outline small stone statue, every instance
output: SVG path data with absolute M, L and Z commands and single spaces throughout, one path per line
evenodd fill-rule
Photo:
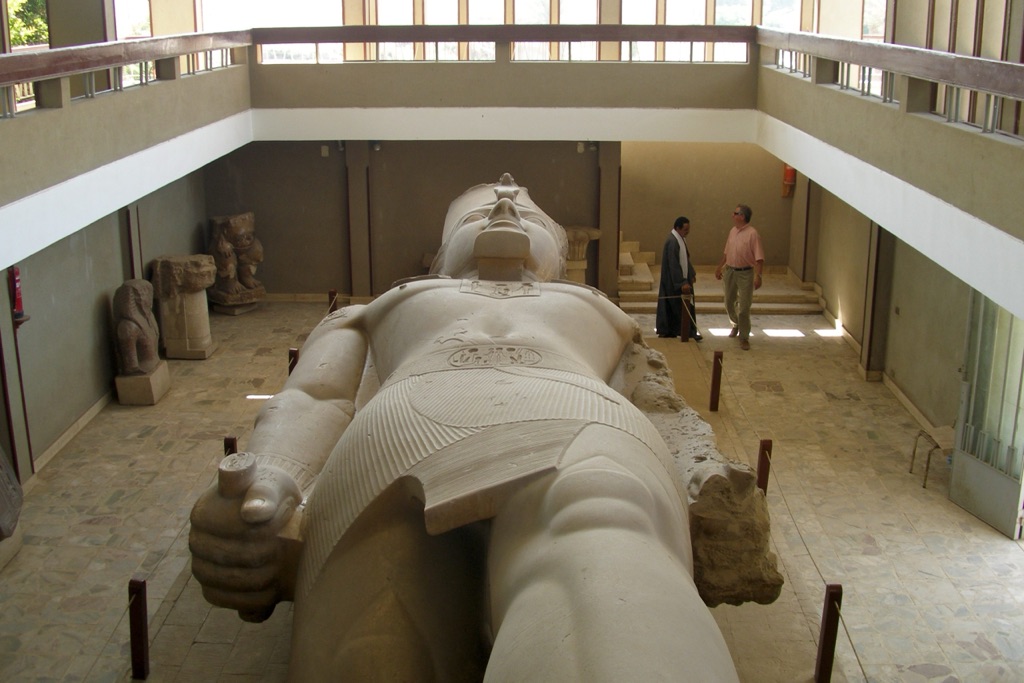
M 116 290 L 113 299 L 113 310 L 115 322 L 118 374 L 115 378 L 115 386 L 119 403 L 123 405 L 154 405 L 169 391 L 170 377 L 166 361 L 160 359 L 158 350 L 159 330 L 153 311 L 154 289 L 151 283 L 143 279 L 131 279 Z
M 152 311 L 154 292 L 151 283 L 143 279 L 135 279 L 127 281 L 115 291 L 113 306 L 116 323 L 118 371 L 120 375 L 140 375 L 152 372 L 159 361 L 158 349 L 159 331 L 156 319 Z
M 212 231 L 209 252 L 214 258 L 217 270 L 216 281 L 209 291 L 209 297 L 214 303 L 229 306 L 252 304 L 264 298 L 266 293 L 262 285 L 255 277 L 257 267 L 263 260 L 263 246 L 255 235 L 254 212 L 247 212 L 235 215 L 211 218 Z
M 207 254 L 178 256 L 161 256 L 152 262 L 152 280 L 159 303 L 161 332 L 167 358 L 178 359 L 205 359 L 210 357 L 216 348 L 210 331 L 207 290 L 216 280 L 216 268 L 213 257 Z

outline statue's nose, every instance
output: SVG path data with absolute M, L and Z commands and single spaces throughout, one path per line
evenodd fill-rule
M 521 221 L 521 217 L 515 204 L 510 198 L 501 198 L 494 205 L 488 215 L 489 223 L 493 224 L 498 223 L 511 223 L 519 227 Z

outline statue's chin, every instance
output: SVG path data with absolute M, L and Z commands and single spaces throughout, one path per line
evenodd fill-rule
M 474 256 L 478 259 L 512 259 L 522 262 L 530 256 L 530 237 L 521 230 L 513 228 L 490 228 L 481 232 L 476 238 L 474 244 Z

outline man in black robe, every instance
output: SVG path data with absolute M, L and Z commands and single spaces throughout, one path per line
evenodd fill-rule
M 688 315 L 689 329 L 689 337 L 702 342 L 702 336 L 696 326 L 695 309 L 692 294 L 696 275 L 685 239 L 690 230 L 689 219 L 682 215 L 675 220 L 673 228 L 664 244 L 661 263 L 661 275 L 656 320 L 656 329 L 659 337 L 671 338 L 681 336 L 682 315 Z

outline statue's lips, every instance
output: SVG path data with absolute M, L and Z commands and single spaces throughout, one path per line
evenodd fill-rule
M 481 232 L 476 238 L 474 244 L 474 256 L 478 258 L 502 258 L 525 259 L 530 255 L 530 238 L 523 230 L 509 222 L 510 227 L 492 226 Z

